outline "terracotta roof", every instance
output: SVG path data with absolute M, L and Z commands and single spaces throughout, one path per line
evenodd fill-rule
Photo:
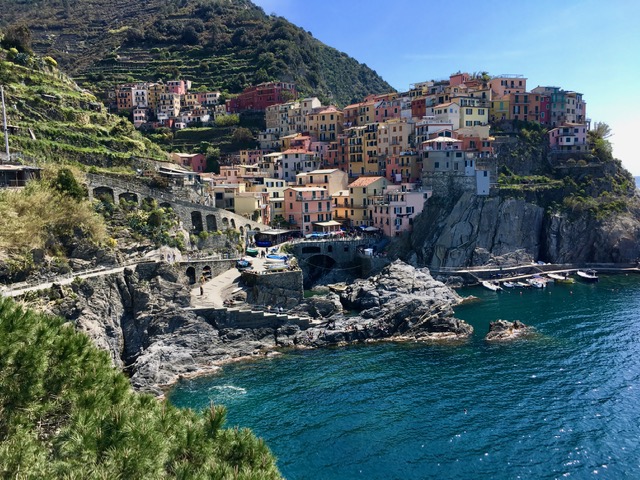
M 350 184 L 349 183 L 349 187 L 365 187 L 370 185 L 381 179 L 385 178 L 380 176 L 375 176 L 371 177 L 363 176 L 364 177 L 360 177 Z
M 297 149 L 293 148 L 295 149 L 288 149 L 281 153 L 286 154 L 296 154 L 294 153 L 308 154 L 312 155 L 315 153 L 304 149 Z

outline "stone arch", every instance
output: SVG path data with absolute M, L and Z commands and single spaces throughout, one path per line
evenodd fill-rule
M 115 197 L 113 189 L 109 187 L 100 186 L 93 189 L 93 197 L 99 200 L 103 201 L 108 200 L 112 203 L 115 203 Z
M 136 205 L 139 203 L 138 196 L 136 193 L 130 192 L 124 192 L 119 195 L 119 201 L 125 201 L 131 203 L 135 203 Z
M 215 231 L 218 229 L 217 226 L 217 220 L 215 215 L 211 214 L 210 214 L 206 216 L 206 223 L 207 231 Z
M 330 256 L 322 254 L 316 254 L 308 258 L 304 261 L 306 273 L 305 278 L 305 285 L 311 285 L 322 276 L 330 272 L 336 264 L 336 260 Z
M 252 230 L 252 228 L 250 224 L 246 224 L 244 228 L 245 228 L 246 231 L 248 231 Z
M 229 226 L 229 222 L 228 218 L 224 217 L 222 219 L 222 224 L 225 229 L 227 229 Z
M 260 232 L 260 228 L 259 227 L 255 227 L 254 229 L 256 232 Z
M 196 272 L 195 267 L 191 266 L 187 268 L 186 272 L 185 272 L 187 277 L 190 284 L 195 284 L 196 282 Z
M 211 266 L 207 265 L 203 267 L 202 275 L 206 280 L 210 280 L 212 277 L 212 271 Z
M 192 229 L 196 234 L 200 233 L 204 230 L 203 223 L 202 215 L 200 211 L 192 211 L 191 214 Z
M 159 204 L 160 209 L 161 208 L 168 209 L 172 209 L 172 207 L 170 203 L 166 202 L 163 202 Z
M 235 219 L 231 218 L 230 223 L 232 229 L 236 229 L 236 226 Z
M 244 236 L 244 229 L 241 225 L 239 228 L 240 234 L 242 236 Z

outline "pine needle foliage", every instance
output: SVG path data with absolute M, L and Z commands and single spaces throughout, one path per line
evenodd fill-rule
M 225 408 L 213 405 L 203 413 L 178 409 L 153 397 L 133 392 L 126 377 L 112 367 L 108 354 L 97 349 L 89 339 L 58 319 L 22 309 L 10 299 L 0 299 L 0 478 L 129 479 L 201 478 L 214 479 L 281 479 L 274 458 L 265 444 L 246 429 L 224 429 Z

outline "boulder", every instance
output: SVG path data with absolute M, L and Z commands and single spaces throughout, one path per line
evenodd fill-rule
M 490 323 L 490 328 L 488 333 L 484 339 L 488 341 L 509 341 L 533 333 L 533 328 L 517 320 L 513 322 L 502 320 L 497 320 Z

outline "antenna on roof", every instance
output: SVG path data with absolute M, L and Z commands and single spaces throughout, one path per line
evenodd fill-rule
M 3 130 L 5 142 L 5 146 L 7 161 L 8 164 L 10 161 L 9 140 L 8 139 L 8 127 L 6 113 L 4 94 L 4 86 L 0 85 L 0 94 L 2 106 L 3 120 Z

